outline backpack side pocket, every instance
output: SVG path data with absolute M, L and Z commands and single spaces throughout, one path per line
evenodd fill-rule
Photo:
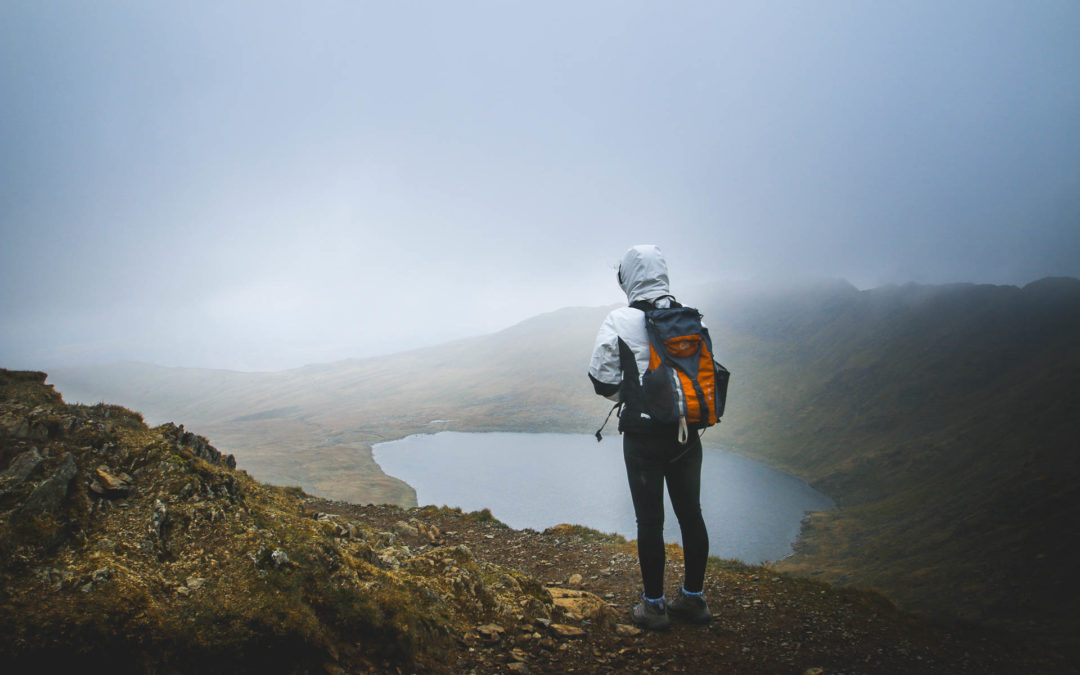
M 686 415 L 683 393 L 681 384 L 676 370 L 664 363 L 647 371 L 642 382 L 642 391 L 645 409 L 652 418 L 661 423 L 675 423 Z

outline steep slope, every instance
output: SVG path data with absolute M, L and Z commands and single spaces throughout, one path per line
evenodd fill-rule
M 137 363 L 51 369 L 50 381 L 70 399 L 87 403 L 107 400 L 144 410 L 150 420 L 186 419 L 212 437 L 218 446 L 239 456 L 256 478 L 283 485 L 299 485 L 320 495 L 360 502 L 416 504 L 412 488 L 382 474 L 371 458 L 370 444 L 414 433 L 447 430 L 586 431 L 604 415 L 607 406 L 593 395 L 584 374 L 596 329 L 606 312 L 603 308 L 569 308 L 534 318 L 497 333 L 381 358 L 349 360 L 272 373 L 248 373 L 163 367 Z
M 1075 451 L 1080 419 L 1080 281 L 1049 278 L 1023 288 L 976 286 L 882 288 L 864 293 L 834 285 L 793 300 L 790 295 L 757 298 L 753 307 L 732 308 L 721 337 L 738 358 L 732 367 L 742 375 L 728 429 L 736 448 L 811 479 L 845 509 L 815 515 L 808 523 L 794 558 L 779 565 L 782 569 L 819 574 L 832 581 L 877 586 L 906 605 L 946 615 L 998 621 L 1068 636 L 1078 628 L 1075 612 L 1059 599 L 1080 594 L 1073 568 L 1079 560 L 1069 534 L 1080 516 L 1080 462 Z
M 479 624 L 552 618 L 551 595 L 532 579 L 478 560 L 464 547 L 438 544 L 438 530 L 401 524 L 425 543 L 416 551 L 400 536 L 306 510 L 302 491 L 264 486 L 237 470 L 232 456 L 223 456 L 203 438 L 170 423 L 149 429 L 137 413 L 112 405 L 68 406 L 44 383 L 45 373 L 0 373 L 0 660 L 18 672 L 107 664 L 113 672 L 252 672 L 365 671 L 387 663 L 428 672 L 451 672 L 445 658 L 459 636 Z
M 1080 377 L 1080 281 L 1049 278 L 1022 288 L 968 285 L 887 287 L 863 292 L 839 280 L 801 289 L 700 289 L 693 298 L 706 314 L 720 358 L 733 372 L 727 416 L 706 438 L 807 478 L 841 504 L 841 510 L 815 515 L 808 523 L 797 554 L 781 567 L 835 581 L 877 587 L 908 606 L 941 615 L 994 621 L 1064 636 L 1078 631 L 1076 614 L 1059 598 L 1077 595 L 1070 533 L 1078 516 L 1076 441 L 1080 417 L 1076 392 Z M 591 432 L 607 410 L 604 401 L 592 395 L 584 372 L 595 331 L 607 309 L 579 308 L 548 314 L 500 333 L 379 359 L 349 361 L 279 373 L 247 374 L 143 368 L 56 369 L 52 380 L 66 393 L 84 401 L 113 400 L 195 423 L 261 478 L 359 502 L 411 503 L 408 488 L 384 477 L 370 459 L 369 443 L 419 431 L 504 429 Z
M 483 512 L 363 506 L 332 502 L 255 482 L 201 437 L 169 423 L 150 429 L 138 414 L 114 405 L 71 406 L 44 384 L 45 374 L 0 371 L 0 661 L 9 672 L 88 670 L 120 673 L 575 672 L 732 672 L 1026 673 L 1061 672 L 1067 661 L 1055 653 L 980 630 L 942 628 L 898 611 L 878 594 L 840 589 L 758 568 L 710 560 L 706 582 L 717 618 L 710 626 L 674 625 L 669 634 L 644 634 L 624 622 L 636 594 L 638 571 L 632 548 L 622 539 L 566 525 L 543 532 L 510 530 Z M 672 545 L 669 559 L 676 577 L 680 550 Z

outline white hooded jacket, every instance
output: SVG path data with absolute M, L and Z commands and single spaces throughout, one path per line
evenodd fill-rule
M 618 390 L 623 378 L 618 342 L 620 337 L 634 354 L 640 379 L 648 368 L 650 352 L 644 314 L 641 310 L 628 306 L 618 308 L 609 313 L 598 332 L 589 367 L 589 375 L 598 394 L 603 395 L 614 401 L 618 400 Z M 630 304 L 642 300 L 649 301 L 661 308 L 670 306 L 672 299 L 669 289 L 667 266 L 660 249 L 654 245 L 637 245 L 626 251 L 619 268 L 619 282 Z

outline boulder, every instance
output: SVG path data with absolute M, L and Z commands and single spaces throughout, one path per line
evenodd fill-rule
M 289 564 L 290 561 L 287 554 L 284 550 L 277 549 L 272 552 L 270 557 L 273 564 L 276 568 L 281 568 Z
M 486 640 L 491 641 L 498 641 L 505 632 L 505 629 L 501 626 L 497 624 L 484 624 L 476 627 L 477 633 Z
M 105 465 L 101 465 L 95 471 L 95 479 L 90 486 L 91 491 L 102 496 L 109 497 L 122 497 L 127 495 L 132 489 L 132 479 L 127 473 L 121 473 L 117 475 L 112 474 Z
M 168 515 L 168 511 L 166 506 L 160 499 L 156 499 L 152 510 L 152 514 L 149 529 L 152 535 L 160 535 L 160 530 Z
M 18 507 L 13 512 L 11 518 L 13 522 L 25 520 L 32 517 L 50 515 L 57 512 L 68 494 L 70 483 L 78 471 L 73 455 L 69 452 L 64 455 L 58 469 L 47 479 L 35 488 L 28 498 Z
M 553 587 L 548 589 L 555 605 L 578 618 L 595 619 L 602 617 L 606 613 L 611 611 L 606 602 L 594 594 L 586 591 L 566 589 Z
M 403 538 L 410 539 L 414 539 L 418 537 L 419 533 L 417 528 L 404 521 L 396 521 L 392 528 L 395 534 Z
M 26 481 L 34 471 L 44 460 L 37 448 L 32 448 L 17 456 L 0 476 L 0 494 L 17 487 Z
M 375 564 L 384 569 L 393 570 L 398 570 L 401 566 L 401 562 L 394 554 L 394 549 L 387 549 L 378 553 L 375 560 Z

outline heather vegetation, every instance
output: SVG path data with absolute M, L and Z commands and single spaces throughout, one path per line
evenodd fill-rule
M 1067 645 L 1080 628 L 1075 610 L 1060 599 L 1080 596 L 1072 570 L 1079 561 L 1069 536 L 1080 516 L 1080 468 L 1074 446 L 1080 431 L 1080 281 L 1048 278 L 1024 287 L 970 285 L 885 287 L 862 292 L 843 282 L 787 289 L 698 289 L 693 295 L 711 329 L 719 358 L 733 373 L 726 419 L 704 439 L 804 477 L 841 507 L 809 518 L 795 556 L 776 565 L 781 569 L 836 583 L 879 589 L 902 606 L 937 617 L 988 623 Z M 369 455 L 372 442 L 440 429 L 593 432 L 607 410 L 604 400 L 593 395 L 583 372 L 604 308 L 574 308 L 540 316 L 496 334 L 378 359 L 357 360 L 264 374 L 158 368 L 139 364 L 53 371 L 53 381 L 67 395 L 86 402 L 114 401 L 140 409 L 152 420 L 185 419 L 234 454 L 257 477 L 347 501 L 416 504 L 409 487 L 381 474 Z
M 268 486 L 252 479 L 203 437 L 170 423 L 149 428 L 138 414 L 115 405 L 68 405 L 44 382 L 45 374 L 0 371 L 0 663 L 13 672 L 102 669 L 117 673 L 510 672 L 921 672 L 935 673 L 1056 672 L 1064 664 L 1059 654 L 989 632 L 936 625 L 899 611 L 881 595 L 788 576 L 768 569 L 712 559 L 706 573 L 717 620 L 708 626 L 678 625 L 665 635 L 644 633 L 626 622 L 638 571 L 632 543 L 570 524 L 541 532 L 509 529 L 485 511 L 467 514 L 455 509 L 360 505 L 322 500 L 298 488 Z M 668 546 L 672 577 L 680 573 L 681 551 Z
M 0 466 L 5 468 L 0 508 L 0 655 L 19 672 L 109 661 L 117 671 L 299 672 L 339 663 L 362 670 L 384 664 L 444 672 L 443 656 L 464 629 L 514 612 L 524 620 L 551 616 L 551 598 L 537 583 L 514 572 L 481 562 L 462 547 L 430 545 L 421 556 L 395 533 L 305 510 L 301 489 L 267 486 L 251 479 L 201 437 L 170 424 L 148 428 L 139 415 L 115 406 L 67 406 L 44 382 L 45 374 L 0 372 Z M 438 537 L 421 524 L 422 533 L 434 544 Z
M 722 339 L 739 358 L 732 367 L 743 373 L 727 430 L 736 449 L 806 477 L 836 500 L 842 509 L 812 515 L 793 556 L 779 568 L 843 583 L 877 587 L 902 604 L 938 615 L 990 622 L 1066 640 L 1080 628 L 1075 611 L 1060 599 L 1080 594 L 1073 568 L 1078 561 L 1069 534 L 1080 513 L 1080 464 L 1074 442 L 1080 427 L 1080 401 L 1074 393 L 1080 380 L 1080 281 L 1050 278 L 1023 288 L 961 285 L 945 287 L 891 287 L 863 293 L 839 284 L 794 298 L 778 296 L 755 298 L 754 307 L 728 308 L 729 321 L 721 323 Z

